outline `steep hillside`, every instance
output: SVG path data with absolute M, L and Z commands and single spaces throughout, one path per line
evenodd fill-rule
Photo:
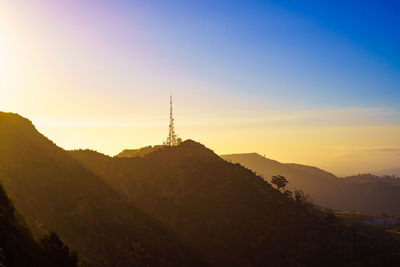
M 344 210 L 353 210 L 371 213 L 378 213 L 385 212 L 391 214 L 400 215 L 400 187 L 391 185 L 388 179 L 384 178 L 380 179 L 363 175 L 359 177 L 351 177 L 343 179 L 337 177 L 332 174 L 314 167 L 295 164 L 285 164 L 265 158 L 255 153 L 239 154 L 226 155 L 220 156 L 224 159 L 235 163 L 239 163 L 248 168 L 256 172 L 269 181 L 272 175 L 284 175 L 289 181 L 289 185 L 294 188 L 303 190 L 310 198 L 316 204 L 327 207 Z
M 77 257 L 71 254 L 68 248 L 60 241 L 54 233 L 53 235 L 58 244 L 55 246 L 54 242 L 43 242 L 45 239 L 40 244 L 35 241 L 31 233 L 15 215 L 16 211 L 13 205 L 8 198 L 1 185 L 0 188 L 0 266 L 15 267 L 50 267 L 54 266 L 65 267 L 77 267 Z M 57 250 L 57 255 L 51 253 Z
M 111 188 L 101 179 L 74 159 L 70 155 L 37 132 L 31 122 L 15 114 L 0 113 L 0 179 L 5 189 L 17 208 L 25 217 L 32 230 L 37 234 L 50 230 L 55 230 L 73 249 L 77 250 L 86 265 L 103 266 L 163 265 L 172 266 L 193 264 L 191 255 L 175 238 L 161 227 L 154 220 L 143 214 L 132 205 L 128 204 Z
M 70 154 L 111 186 L 127 200 L 149 216 L 155 218 L 179 237 L 210 265 L 218 266 L 377 266 L 388 264 L 399 264 L 399 243 L 386 233 L 352 225 L 340 220 L 330 213 L 325 214 L 300 201 L 293 200 L 273 188 L 262 179 L 249 170 L 237 164 L 228 163 L 200 144 L 189 140 L 178 146 L 159 150 L 140 158 L 111 158 L 92 151 L 74 151 Z

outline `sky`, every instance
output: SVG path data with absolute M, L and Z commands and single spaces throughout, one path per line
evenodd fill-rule
M 348 175 L 400 167 L 400 6 L 398 1 L 203 1 L 65 0 L 0 0 L 0 110 L 18 113 L 30 119 L 43 134 L 65 149 L 89 148 L 113 156 L 124 149 L 160 144 L 167 136 L 169 117 L 169 95 L 173 93 L 176 130 L 179 137 L 199 141 L 219 154 L 231 153 L 256 152 L 276 160 L 317 166 L 339 175 Z

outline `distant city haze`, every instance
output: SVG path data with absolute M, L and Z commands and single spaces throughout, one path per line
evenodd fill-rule
M 172 91 L 174 99 L 175 130 L 179 137 L 199 141 L 219 154 L 254 152 L 282 162 L 292 162 L 320 167 L 337 175 L 349 175 L 367 172 L 379 172 L 400 167 L 400 39 L 399 3 L 383 5 L 373 1 L 366 1 L 362 6 L 352 3 L 319 3 L 304 1 L 289 4 L 284 1 L 255 1 L 250 5 L 245 1 L 160 1 L 48 0 L 28 1 L 19 0 L 0 2 L 0 110 L 18 113 L 32 120 L 39 130 L 64 149 L 89 148 L 112 156 L 126 149 L 161 144 L 167 138 L 169 119 L 169 96 Z

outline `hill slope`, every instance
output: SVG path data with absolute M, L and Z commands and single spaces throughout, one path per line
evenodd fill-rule
M 191 254 L 169 233 L 161 227 L 153 220 L 122 199 L 116 192 L 89 170 L 84 167 L 67 153 L 37 132 L 31 122 L 15 114 L 0 113 L 0 179 L 5 189 L 17 208 L 25 217 L 32 230 L 37 234 L 50 230 L 55 230 L 73 249 L 77 250 L 86 265 L 101 266 L 165 265 L 174 266 L 192 263 Z
M 377 170 L 376 174 L 381 175 L 385 175 L 385 176 L 389 175 L 391 176 L 396 175 L 394 176 L 400 177 L 400 167 L 398 168 L 394 168 L 378 171 Z
M 115 156 L 118 157 L 124 158 L 142 157 L 150 153 L 162 148 L 164 146 L 159 145 L 157 146 L 147 146 L 142 148 L 136 149 L 127 149 L 123 151 L 117 155 Z
M 35 241 L 31 233 L 20 220 L 15 217 L 16 210 L 4 191 L 2 186 L 0 186 L 0 266 L 15 267 L 50 267 L 54 266 L 65 267 L 77 267 L 77 257 L 70 255 L 69 251 L 59 239 L 57 240 L 57 246 L 55 246 L 49 242 L 46 243 L 46 246 L 42 246 Z M 57 250 L 57 256 L 50 252 Z
M 344 178 L 345 183 L 356 184 L 370 183 L 379 182 L 386 183 L 392 185 L 400 185 L 400 178 L 398 177 L 385 175 L 383 176 L 379 176 L 371 174 L 361 174 L 357 175 L 345 177 Z
M 399 264 L 399 244 L 386 233 L 348 225 L 331 214 L 324 214 L 301 202 L 296 202 L 274 189 L 262 179 L 238 164 L 228 163 L 200 144 L 189 140 L 179 146 L 159 150 L 140 158 L 113 158 L 91 151 L 74 151 L 69 153 L 90 170 L 95 173 L 124 197 L 128 201 L 135 204 L 140 210 L 159 221 L 174 233 L 205 260 L 208 265 L 221 266 L 376 266 L 382 264 Z
M 332 174 L 314 167 L 295 164 L 285 164 L 265 158 L 255 153 L 250 153 L 246 154 L 234 154 L 220 156 L 225 159 L 232 162 L 239 163 L 246 167 L 255 171 L 261 175 L 267 180 L 270 180 L 271 176 L 279 174 L 285 176 L 289 181 L 289 185 L 293 188 L 299 188 L 309 195 L 314 203 L 327 207 L 344 210 L 352 210 L 370 213 L 379 213 L 383 212 L 400 215 L 400 187 L 393 184 L 388 183 L 385 178 L 379 179 L 371 177 L 375 179 L 370 179 L 364 175 L 342 179 L 337 177 Z

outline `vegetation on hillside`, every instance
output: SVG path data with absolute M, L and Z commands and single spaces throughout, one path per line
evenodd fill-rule
M 52 239 L 58 242 L 48 242 L 48 237 L 50 234 L 43 236 L 39 243 L 33 238 L 31 233 L 27 227 L 15 217 L 15 208 L 4 191 L 2 186 L 0 186 L 0 266 L 3 267 L 51 267 L 55 266 L 64 267 L 76 267 L 78 262 L 78 258 L 76 254 L 71 252 L 68 246 L 67 246 L 61 241 L 56 233 L 51 233 Z
M 388 233 L 337 218 L 333 212 L 323 211 L 306 202 L 301 192 L 288 193 L 286 186 L 277 190 L 260 177 L 240 165 L 227 162 L 202 145 L 190 140 L 178 146 L 157 150 L 143 157 L 127 158 L 113 158 L 91 151 L 66 152 L 38 133 L 30 122 L 16 115 L 0 113 L 0 179 L 13 202 L 36 234 L 45 233 L 49 230 L 55 230 L 73 249 L 78 251 L 84 266 L 230 266 L 236 265 L 255 266 L 395 266 L 400 264 L 399 242 Z M 76 258 L 54 233 L 50 232 L 40 241 L 39 248 L 45 257 L 51 260 L 63 255 L 68 257 L 64 264 L 74 263 Z
M 382 266 L 400 263 L 399 244 L 390 234 L 337 218 L 333 212 L 319 210 L 305 200 L 304 195 L 300 192 L 289 194 L 284 190 L 279 191 L 249 170 L 238 164 L 228 163 L 200 144 L 189 140 L 179 146 L 156 151 L 142 158 L 111 158 L 92 151 L 74 151 L 71 155 L 100 177 L 131 203 L 136 205 L 143 212 L 156 219 L 178 236 L 210 265 L 221 266 L 234 265 L 261 266 Z
M 137 149 L 128 149 L 124 150 L 115 157 L 125 158 L 123 157 L 127 158 L 142 157 L 157 150 L 161 149 L 165 146 L 159 145 L 155 146 L 148 146 Z
M 382 212 L 395 215 L 400 215 L 400 183 L 398 178 L 385 176 L 381 177 L 367 174 L 343 178 L 339 178 L 332 174 L 314 167 L 296 164 L 284 164 L 261 156 L 255 153 L 248 153 L 244 154 L 234 154 L 220 156 L 226 160 L 234 163 L 238 163 L 260 174 L 264 179 L 269 180 L 271 176 L 280 175 L 287 177 L 290 190 L 301 190 L 312 199 L 313 202 L 322 206 L 342 210 L 353 210 L 378 214 Z
M 38 133 L 31 122 L 15 114 L 0 113 L 0 179 L 10 198 L 26 220 L 35 235 L 39 236 L 53 230 L 75 250 L 79 253 L 80 260 L 87 266 L 132 266 L 136 265 L 167 266 L 194 265 L 197 260 L 178 240 L 155 221 L 127 202 L 117 193 L 93 173 L 74 159 L 66 152 Z M 58 244 L 52 236 L 49 241 Z M 58 251 L 65 250 L 61 246 Z M 51 255 L 58 253 L 56 249 Z

